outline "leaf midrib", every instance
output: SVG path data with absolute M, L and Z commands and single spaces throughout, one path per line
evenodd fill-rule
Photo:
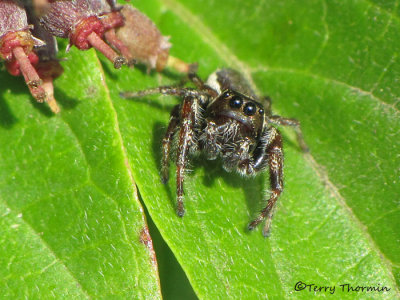
M 140 203 L 137 191 L 137 187 L 133 177 L 133 173 L 131 165 L 120 129 L 119 124 L 118 115 L 112 102 L 109 89 L 106 83 L 104 70 L 96 51 L 96 57 L 98 66 L 101 71 L 102 78 L 101 82 L 106 92 L 107 97 L 106 98 L 109 104 L 114 118 L 115 128 L 117 135 L 123 158 L 125 167 L 127 171 L 129 180 L 131 184 L 132 195 L 135 200 L 140 211 L 143 225 L 147 227 L 147 222 L 144 214 L 144 210 L 141 203 Z M 159 299 L 162 299 L 161 290 L 161 286 L 159 274 L 157 266 L 151 263 L 152 270 L 156 278 L 157 284 L 157 290 L 159 293 Z M 135 254 L 134 248 L 132 243 L 129 239 L 126 232 L 126 225 L 124 220 L 122 221 L 124 234 L 132 248 L 133 254 Z M 149 249 L 146 247 L 147 252 L 149 256 L 155 253 L 153 249 Z M 138 264 L 136 264 L 137 274 L 140 274 Z M 138 284 L 138 276 L 136 276 L 136 284 Z M 153 243 L 150 243 L 150 247 L 153 247 Z M 139 291 L 139 295 L 141 295 L 141 291 Z M 114 203 L 116 201 L 113 199 Z
M 115 199 L 92 179 L 91 172 L 91 166 L 86 156 L 86 154 L 79 138 L 65 117 L 64 119 L 61 114 L 60 120 L 62 120 L 72 134 L 76 141 L 76 145 L 77 145 L 81 154 L 84 158 L 88 169 L 87 174 L 87 180 L 92 184 L 95 189 L 107 198 L 112 200 L 117 207 L 120 207 Z M 52 248 L 34 228 L 22 217 L 23 221 L 36 236 L 40 239 L 41 243 L 53 256 L 56 262 L 60 263 L 71 277 L 76 282 L 76 286 L 80 289 L 87 299 L 90 299 L 89 291 L 84 288 L 80 281 L 68 267 L 65 261 L 58 256 L 53 250 Z M 104 71 L 97 54 L 94 56 L 103 80 L 101 80 L 103 87 L 106 92 L 106 98 L 110 106 L 110 112 L 113 114 L 115 126 L 116 126 L 115 131 L 120 143 L 123 158 L 124 162 L 128 161 L 126 150 L 123 141 L 119 127 L 119 123 L 115 109 L 112 103 L 108 87 L 105 83 L 104 76 Z M 131 184 L 130 188 L 132 197 L 136 201 L 137 205 L 140 209 L 143 224 L 147 224 L 144 217 L 143 208 L 138 200 L 136 185 L 132 175 L 131 164 L 129 163 L 124 163 L 127 173 L 128 177 Z M 132 253 L 135 257 L 135 247 L 132 240 L 128 236 L 124 219 L 120 214 L 120 210 L 117 211 L 120 217 L 124 237 L 131 250 Z M 157 288 L 160 293 L 161 291 L 159 275 L 157 269 L 153 267 L 153 271 L 157 279 Z M 11 211 L 13 211 L 6 201 L 3 201 L 7 208 Z M 140 274 L 139 268 L 138 264 L 135 263 L 137 274 Z M 139 289 L 140 298 L 144 298 Z M 136 275 L 136 281 L 139 279 Z M 161 300 L 161 293 L 159 297 Z

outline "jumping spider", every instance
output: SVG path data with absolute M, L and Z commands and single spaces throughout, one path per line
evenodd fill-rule
M 280 132 L 270 124 L 293 126 L 296 131 L 299 143 L 303 150 L 307 150 L 300 129 L 300 125 L 297 120 L 280 117 L 271 114 L 269 98 L 258 99 L 243 76 L 236 71 L 229 69 L 221 69 L 212 74 L 205 83 L 194 73 L 189 73 L 189 78 L 198 89 L 171 86 L 154 88 L 136 92 L 124 92 L 119 95 L 125 98 L 133 98 L 158 93 L 183 97 L 183 102 L 173 108 L 168 128 L 162 142 L 162 179 L 164 183 L 168 180 L 171 145 L 176 142 L 176 172 L 177 214 L 182 217 L 185 213 L 183 201 L 184 190 L 183 186 L 185 171 L 190 155 L 199 152 L 204 153 L 208 160 L 214 160 L 218 157 L 222 158 L 223 168 L 229 172 L 234 170 L 244 176 L 253 176 L 269 167 L 271 189 L 268 201 L 265 207 L 255 219 L 248 225 L 248 229 L 252 230 L 265 219 L 266 221 L 263 231 L 264 236 L 268 236 L 275 203 L 283 190 L 283 161 L 282 140 Z

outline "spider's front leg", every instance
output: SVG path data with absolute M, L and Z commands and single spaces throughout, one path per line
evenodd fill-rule
M 191 88 L 187 88 L 178 86 L 161 86 L 144 90 L 136 91 L 126 91 L 119 94 L 121 98 L 129 99 L 142 97 L 150 95 L 159 94 L 176 96 L 181 97 L 192 97 L 197 98 L 200 105 L 204 105 L 209 102 L 210 98 L 210 94 L 208 94 L 206 90 L 196 90 Z
M 182 97 L 188 94 L 192 93 L 196 93 L 197 92 L 190 89 L 178 86 L 159 86 L 161 87 L 150 88 L 145 90 L 120 92 L 120 97 L 127 99 L 143 97 L 148 95 L 161 94 L 166 95 L 170 95 Z
M 268 164 L 270 176 L 270 186 L 271 190 L 269 199 L 265 208 L 260 212 L 259 216 L 248 225 L 248 229 L 252 230 L 264 220 L 267 219 L 263 231 L 263 236 L 268 236 L 273 215 L 273 210 L 278 199 L 283 190 L 283 161 L 282 140 L 281 135 L 277 129 L 272 127 L 265 130 L 262 136 L 258 147 L 255 149 L 253 158 L 242 161 L 239 165 L 239 169 L 250 175 L 251 175 L 264 169 Z
M 199 110 L 198 105 L 198 101 L 195 97 L 189 96 L 185 96 L 180 109 L 180 123 L 178 135 L 178 144 L 176 162 L 176 178 L 177 208 L 177 212 L 178 216 L 182 217 L 185 213 L 183 201 L 183 197 L 184 191 L 183 187 L 185 172 L 188 161 L 189 156 L 189 152 L 193 150 L 197 147 L 197 139 L 195 135 L 195 125 L 198 117 L 197 114 Z
M 293 127 L 296 133 L 297 139 L 298 142 L 301 149 L 305 152 L 309 152 L 309 149 L 306 143 L 305 143 L 301 128 L 300 123 L 298 120 L 289 118 L 285 118 L 280 116 L 274 115 L 275 116 L 271 116 L 268 118 L 269 122 L 274 124 Z
M 171 112 L 170 117 L 170 121 L 162 142 L 162 162 L 161 171 L 162 181 L 164 184 L 168 181 L 169 177 L 169 162 L 171 146 L 172 140 L 175 133 L 178 129 L 179 127 L 180 109 L 179 111 L 180 105 L 176 105 Z
M 203 80 L 194 72 L 190 72 L 188 75 L 189 80 L 196 86 L 199 90 L 204 91 L 208 94 L 214 98 L 218 96 L 218 93 L 212 88 L 203 82 Z

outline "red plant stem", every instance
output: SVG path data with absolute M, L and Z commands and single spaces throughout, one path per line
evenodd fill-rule
M 119 50 L 122 55 L 126 58 L 128 62 L 128 66 L 133 67 L 136 61 L 135 60 L 130 52 L 128 47 L 117 37 L 114 28 L 109 30 L 105 32 L 105 37 L 108 43 L 109 43 L 115 48 Z
M 41 103 L 47 101 L 47 94 L 43 88 L 42 86 L 36 87 L 32 87 L 28 85 L 28 87 L 32 96 L 37 100 L 37 102 Z
M 30 62 L 24 51 L 22 47 L 16 47 L 12 49 L 13 54 L 15 58 L 18 62 L 20 67 L 20 70 L 23 75 L 28 86 L 28 87 L 33 88 L 38 88 L 41 84 L 41 80 L 35 69 Z
M 126 59 L 121 56 L 120 56 L 108 45 L 94 32 L 92 32 L 92 33 L 88 35 L 87 39 L 91 45 L 105 55 L 109 60 L 113 62 L 115 68 L 118 69 L 124 64 L 127 64 Z

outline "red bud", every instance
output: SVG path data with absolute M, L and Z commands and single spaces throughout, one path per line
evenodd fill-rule
M 25 11 L 21 3 L 17 1 L 7 0 L 2 0 L 0 3 L 0 58 L 6 61 L 6 68 L 12 75 L 16 76 L 22 74 L 28 87 L 33 95 L 39 102 L 43 102 L 46 98 L 46 94 L 42 86 L 42 82 L 33 65 L 38 62 L 38 58 L 35 53 L 32 52 L 33 46 L 37 43 L 30 34 Z
M 86 50 L 92 47 L 97 49 L 113 62 L 115 67 L 119 68 L 122 64 L 126 64 L 126 60 L 113 51 L 102 39 L 105 31 L 105 28 L 101 21 L 96 15 L 96 13 L 93 9 L 91 0 L 59 0 L 50 3 L 50 7 L 47 13 L 40 17 L 40 22 L 46 30 L 52 34 L 52 35 L 64 38 L 69 38 L 71 44 L 76 46 L 79 50 Z

